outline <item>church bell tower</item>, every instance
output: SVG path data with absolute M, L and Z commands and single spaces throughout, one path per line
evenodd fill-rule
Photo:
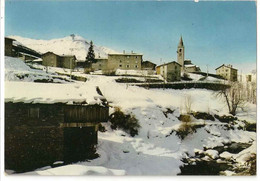
M 182 66 L 181 69 L 183 73 L 184 70 L 184 46 L 182 36 L 181 37 L 178 45 L 177 52 L 177 62 Z

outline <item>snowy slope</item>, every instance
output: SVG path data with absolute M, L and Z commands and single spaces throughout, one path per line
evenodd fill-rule
M 70 82 L 67 77 L 62 76 L 58 76 L 54 71 L 51 73 L 46 73 L 45 71 L 41 70 L 32 69 L 20 59 L 18 58 L 5 56 L 5 81 L 15 81 L 32 82 L 42 80 L 47 80 L 51 82 L 61 83 Z
M 80 162 L 57 169 L 55 168 L 41 169 L 29 174 L 35 174 L 44 175 L 47 173 L 54 175 L 66 175 L 68 168 L 71 168 L 70 172 L 75 175 L 90 175 L 88 174 L 100 175 L 101 171 L 105 175 L 116 174 L 107 170 L 120 170 L 120 174 L 131 175 L 175 175 L 181 172 L 179 166 L 183 165 L 182 159 L 187 154 L 194 155 L 196 150 L 201 150 L 208 148 L 206 153 L 217 159 L 220 154 L 211 148 L 221 146 L 225 143 L 235 142 L 248 143 L 256 140 L 256 133 L 245 131 L 240 129 L 228 130 L 224 129 L 226 124 L 216 120 L 214 121 L 206 120 L 204 127 L 198 128 L 196 133 L 188 135 L 186 139 L 181 140 L 175 133 L 171 134 L 172 130 L 177 130 L 181 123 L 178 119 L 179 115 L 185 113 L 184 103 L 187 96 L 191 96 L 192 108 L 193 111 L 201 111 L 219 115 L 228 114 L 227 106 L 221 100 L 216 98 L 213 91 L 202 89 L 176 90 L 168 89 L 152 89 L 148 90 L 140 87 L 132 86 L 128 86 L 125 84 L 119 84 L 115 82 L 115 77 L 108 76 L 87 75 L 88 80 L 85 84 L 99 86 L 103 94 L 110 103 L 112 107 L 117 106 L 121 108 L 123 112 L 132 114 L 139 120 L 141 127 L 139 135 L 132 137 L 121 130 L 110 130 L 110 123 L 102 124 L 106 127 L 107 131 L 103 133 L 99 131 L 99 136 L 97 151 L 101 157 L 87 162 Z M 249 104 L 248 111 L 251 114 L 242 118 L 247 120 L 249 115 L 252 121 L 256 122 L 256 105 Z M 249 151 L 245 151 L 233 156 L 240 162 L 241 154 L 246 155 Z M 174 113 L 170 113 L 165 116 L 167 109 L 172 109 Z M 250 152 L 256 152 L 256 147 L 250 147 Z M 198 123 L 205 120 L 193 120 Z M 89 174 L 88 169 L 95 170 Z M 114 111 L 111 108 L 110 112 Z
M 53 52 L 60 55 L 75 55 L 78 61 L 79 60 L 85 60 L 90 44 L 90 41 L 87 40 L 80 36 L 76 35 L 75 36 L 71 35 L 66 37 L 57 39 L 45 40 L 39 40 L 27 38 L 25 38 L 18 36 L 9 36 L 9 37 L 14 39 L 26 46 L 32 49 L 41 53 L 45 53 L 49 51 Z M 101 57 L 107 57 L 108 52 L 109 53 L 117 53 L 117 52 L 111 49 L 102 46 L 98 46 L 94 45 L 94 49 L 96 57 L 100 56 Z

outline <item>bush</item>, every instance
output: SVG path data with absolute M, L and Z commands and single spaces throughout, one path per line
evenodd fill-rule
M 109 70 L 106 70 L 102 71 L 103 74 L 107 76 L 115 76 L 116 75 L 116 71 L 112 70 L 114 71 Z
M 237 120 L 237 117 L 232 116 L 228 116 L 224 115 L 223 116 L 215 115 L 213 116 L 218 119 L 220 122 L 229 123 L 234 121 Z
M 190 115 L 180 115 L 178 118 L 179 120 L 185 123 L 188 123 L 192 121 Z
M 251 131 L 256 132 L 256 123 L 250 123 L 246 121 L 242 121 L 245 123 L 244 129 L 247 131 Z
M 178 119 L 182 122 L 180 126 L 176 131 L 176 135 L 183 140 L 186 136 L 195 132 L 196 132 L 197 129 L 202 127 L 205 125 L 196 124 L 192 123 L 192 120 L 190 115 L 180 115 Z
M 114 113 L 110 115 L 111 128 L 114 129 L 120 128 L 124 130 L 124 131 L 128 133 L 133 137 L 136 135 L 138 135 L 138 131 L 140 127 L 138 120 L 132 115 L 127 115 L 123 113 L 120 109 L 121 108 L 116 107 Z
M 144 82 L 133 78 L 121 78 L 114 80 L 119 83 L 140 83 Z
M 192 112 L 194 113 L 190 113 L 197 119 L 209 120 L 214 121 L 215 120 L 213 116 L 205 112 Z

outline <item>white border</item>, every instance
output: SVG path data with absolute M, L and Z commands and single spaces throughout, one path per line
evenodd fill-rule
M 1 109 L 0 122 L 1 123 L 0 128 L 1 132 L 0 136 L 1 140 L 0 153 L 1 162 L 0 169 L 1 180 L 6 181 L 4 180 L 13 181 L 20 180 L 24 181 L 37 179 L 38 180 L 53 180 L 62 179 L 63 181 L 72 180 L 101 180 L 106 180 L 110 181 L 119 180 L 128 180 L 141 181 L 147 180 L 151 181 L 164 180 L 192 180 L 218 180 L 222 179 L 227 180 L 259 180 L 260 170 L 260 165 L 258 152 L 260 148 L 258 143 L 257 146 L 257 176 L 241 176 L 237 177 L 217 176 L 191 176 L 193 177 L 187 176 L 144 176 L 140 177 L 134 176 L 127 176 L 123 177 L 113 176 L 107 177 L 109 176 L 73 176 L 75 177 L 67 176 L 5 176 L 4 173 L 4 120 L 3 122 L 4 114 L 4 57 L 4 26 L 5 0 L 1 0 L 0 8 L 0 13 L 1 17 L 0 22 L 0 51 L 1 49 L 0 56 L 0 71 L 1 87 L 0 85 L 1 91 L 1 97 L 0 95 L 1 100 L 0 109 Z M 259 13 L 260 11 L 257 7 L 257 34 L 259 29 L 259 24 L 258 17 L 260 17 Z M 258 74 L 257 75 L 257 95 L 259 95 L 259 88 L 260 82 Z M 257 58 L 258 60 L 260 50 L 259 45 L 257 48 Z M 257 62 L 257 70 L 260 70 L 260 64 Z M 259 132 L 260 128 L 260 124 L 257 124 L 257 131 Z M 258 133 L 257 135 L 257 143 L 260 139 Z M 259 41 L 259 36 L 257 36 L 257 45 L 258 45 Z M 260 102 L 259 96 L 257 96 L 257 102 Z M 259 0 L 255 3 L 259 6 Z M 257 110 L 257 119 L 258 117 L 258 108 Z M 202 1 L 208 1 L 206 0 L 199 0 Z

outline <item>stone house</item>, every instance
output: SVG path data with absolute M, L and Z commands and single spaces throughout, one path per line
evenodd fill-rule
M 190 73 L 193 72 L 200 72 L 201 70 L 199 66 L 193 64 L 190 59 L 188 59 L 184 61 L 184 72 Z
M 185 61 L 185 47 L 183 41 L 182 36 L 181 36 L 177 49 L 177 62 L 182 66 L 181 69 L 182 72 L 187 72 L 185 73 L 194 72 L 200 72 L 201 70 L 199 66 L 193 64 L 190 59 L 186 59 Z
M 57 67 L 72 69 L 74 69 L 76 64 L 76 57 L 73 55 L 65 55 L 61 56 L 56 54 L 52 52 L 47 52 L 42 55 L 42 65 L 46 66 Z
M 143 61 L 142 58 L 143 55 L 141 54 L 130 52 L 132 53 L 127 53 L 123 52 L 123 53 L 112 54 L 108 54 L 108 58 L 107 65 L 108 70 L 113 71 L 117 70 L 115 69 L 130 70 L 141 70 L 142 62 Z
M 216 74 L 221 76 L 225 79 L 231 81 L 237 81 L 238 74 L 237 73 L 238 70 L 232 67 L 232 65 L 226 65 L 224 64 L 215 69 L 216 70 Z
M 142 64 L 142 70 L 155 70 L 156 64 L 153 63 L 149 61 L 143 61 Z
M 93 71 L 102 70 L 102 71 L 106 71 L 107 69 L 108 63 L 108 59 L 106 58 L 95 58 L 96 62 L 97 63 L 92 63 L 92 65 L 91 66 Z
M 5 37 L 5 56 L 9 56 L 13 57 L 14 55 L 13 45 L 13 41 L 15 41 L 15 40 L 11 38 Z
M 4 85 L 8 91 L 5 95 L 5 169 L 9 169 L 18 172 L 23 172 L 33 170 L 40 167 L 52 165 L 58 161 L 64 162 L 64 164 L 91 159 L 95 156 L 96 146 L 98 139 L 98 126 L 100 122 L 107 122 L 109 115 L 109 109 L 107 103 L 100 90 L 93 86 L 86 87 L 87 93 L 82 96 L 72 96 L 70 91 L 77 92 L 78 90 L 73 83 L 69 87 L 65 84 L 53 84 L 33 83 L 9 82 Z M 51 89 L 50 93 L 45 91 Z M 59 93 L 54 95 L 52 93 Z
M 180 81 L 181 79 L 181 65 L 178 63 L 174 61 L 172 62 L 171 62 L 157 66 L 156 68 L 156 72 L 157 74 L 162 76 L 167 82 Z
M 41 57 L 41 54 L 38 52 L 27 47 L 23 45 L 19 42 L 14 39 L 6 37 L 5 38 L 5 56 L 17 57 L 21 59 L 26 62 L 29 62 L 35 59 L 37 59 Z

